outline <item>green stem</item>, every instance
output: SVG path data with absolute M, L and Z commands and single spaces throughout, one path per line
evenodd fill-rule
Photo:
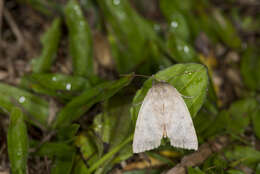
M 110 151 L 106 154 L 99 160 L 89 168 L 88 173 L 89 174 L 91 173 L 104 163 L 104 162 L 110 158 L 119 151 L 127 144 L 132 141 L 133 137 L 133 134 L 131 135 L 125 140 L 120 144 L 119 145 L 115 147 Z

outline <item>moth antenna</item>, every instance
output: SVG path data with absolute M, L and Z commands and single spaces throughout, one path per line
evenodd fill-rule
M 150 78 L 151 76 L 139 74 L 135 74 L 134 72 L 134 76 L 137 77 Z M 130 74 L 121 74 L 118 76 L 128 76 Z
M 181 95 L 184 99 L 185 98 L 189 99 L 193 98 L 193 96 L 189 96 Z

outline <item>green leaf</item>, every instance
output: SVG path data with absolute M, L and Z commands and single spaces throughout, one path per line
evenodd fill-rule
M 35 145 L 34 145 L 37 149 L 37 151 L 33 153 L 33 155 L 42 157 L 46 156 L 50 158 L 52 158 L 56 157 L 60 159 L 66 160 L 71 159 L 71 155 L 76 152 L 74 147 L 62 142 L 47 142 L 39 146 L 39 143 L 37 142 L 35 143 L 34 141 Z
M 234 134 L 238 134 L 243 133 L 245 129 L 249 124 L 252 113 L 255 112 L 256 106 L 258 105 L 257 101 L 253 98 L 246 98 L 248 99 L 243 99 L 233 102 L 228 111 L 229 113 L 229 117 L 227 121 L 227 126 L 228 132 Z
M 51 174 L 70 174 L 72 169 L 75 156 L 75 152 L 71 154 L 71 159 L 63 160 L 65 159 L 55 159 L 54 163 L 51 169 Z
M 260 163 L 258 163 L 256 167 L 256 171 L 255 174 L 260 174 Z
M 216 33 L 218 34 L 222 41 L 230 47 L 234 49 L 240 49 L 241 47 L 241 41 L 234 26 L 223 14 L 220 10 L 216 10 L 216 8 L 213 12 L 213 28 L 214 28 Z
M 190 39 L 190 34 L 189 27 L 187 23 L 186 19 L 184 15 L 178 12 L 174 12 L 176 13 L 173 13 L 169 21 L 169 23 L 170 27 L 169 32 L 173 34 L 174 36 L 184 40 L 188 42 Z
M 23 88 L 30 89 L 37 93 L 58 97 L 58 98 L 67 100 L 72 98 L 79 94 L 85 89 L 90 88 L 90 85 L 91 86 L 89 81 L 81 77 L 77 76 L 72 76 L 60 74 L 30 74 L 32 75 L 27 75 L 23 77 L 20 84 Z
M 57 118 L 54 124 L 54 128 L 62 127 L 67 125 L 73 121 L 76 120 L 96 103 L 106 100 L 111 97 L 115 94 L 121 89 L 126 86 L 130 83 L 133 77 L 133 73 L 116 81 L 108 82 L 103 83 L 92 88 L 88 89 L 79 96 L 75 98 L 70 102 L 58 113 Z
M 1 83 L 0 84 L 0 107 L 6 112 L 10 113 L 13 108 L 14 107 L 18 105 L 22 107 L 26 113 L 25 112 L 26 118 L 26 119 L 35 125 L 41 128 L 43 127 L 47 127 L 47 121 L 49 114 L 49 107 L 47 102 L 39 97 L 28 92 L 24 90 L 8 85 Z
M 33 60 L 33 72 L 38 73 L 46 72 L 50 71 L 52 65 L 55 60 L 57 52 L 60 39 L 61 35 L 61 22 L 60 18 L 56 18 L 51 25 L 48 30 L 43 36 L 41 40 L 43 47 L 41 55 L 39 58 Z
M 230 151 L 225 152 L 225 156 L 226 156 L 228 160 L 234 160 L 240 163 L 246 164 L 246 165 L 259 163 L 260 161 L 260 151 L 258 151 L 251 147 L 243 146 L 234 146 L 236 147 L 232 150 L 228 150 Z
M 260 53 L 258 48 L 253 46 L 249 46 L 245 51 L 242 56 L 241 67 L 241 73 L 245 84 L 249 89 L 256 90 L 260 89 L 260 79 L 259 81 L 260 73 Z
M 169 165 L 170 166 L 174 166 L 175 164 L 173 161 L 166 157 L 158 153 L 152 151 L 149 151 L 145 152 L 145 154 L 151 157 L 160 161 L 165 164 Z
M 232 170 L 228 170 L 227 173 L 230 174 L 245 174 L 245 173 L 239 170 L 238 170 L 230 169 Z
M 104 114 L 99 114 L 97 118 L 95 118 L 95 122 L 94 129 L 99 137 L 102 137 L 104 142 L 109 143 L 109 148 L 108 152 L 115 147 L 119 145 L 125 139 L 130 136 L 131 130 L 131 118 L 129 110 L 131 101 L 130 97 L 123 93 L 120 93 L 120 95 L 117 95 L 111 98 L 105 103 L 104 110 Z M 115 155 L 110 158 L 99 168 L 97 173 L 107 173 L 109 169 L 113 168 L 113 165 L 129 158 L 132 154 L 132 147 L 130 143 L 123 148 Z M 121 99 L 124 98 L 124 100 Z
M 9 160 L 10 160 L 12 174 L 26 174 L 27 172 L 27 166 L 28 152 L 29 146 L 28 139 L 27 130 L 22 111 L 19 108 L 15 107 L 12 110 L 10 117 L 10 123 L 8 129 L 7 143 L 8 149 Z
M 169 52 L 174 60 L 178 62 L 198 62 L 198 56 L 196 52 L 190 44 L 181 38 L 177 37 L 173 34 L 170 34 L 167 41 L 167 47 Z
M 254 130 L 256 136 L 260 139 L 260 110 L 258 107 L 257 110 L 254 111 L 252 115 L 252 122 Z
M 72 168 L 74 168 L 72 173 L 77 174 L 85 174 L 89 171 L 87 171 L 88 169 L 82 159 L 77 159 L 75 162 L 75 166 Z
M 160 65 L 165 66 L 165 58 L 158 50 L 160 49 L 165 50 L 164 44 L 156 34 L 151 25 L 133 9 L 127 0 L 114 1 L 110 0 L 109 1 L 97 0 L 98 4 L 104 14 L 104 16 L 109 25 L 109 40 L 111 44 L 112 53 L 114 58 L 117 69 L 120 73 L 127 73 L 135 70 L 136 72 L 141 73 L 145 72 L 148 73 L 152 71 L 154 67 L 159 68 Z M 139 67 L 143 72 L 136 71 Z
M 188 98 L 184 98 L 186 104 L 189 110 L 192 117 L 196 117 L 195 116 L 203 104 L 206 97 L 207 88 L 208 84 L 207 68 L 200 64 L 190 63 L 188 64 L 177 64 L 159 72 L 145 82 L 140 90 L 138 90 L 134 98 L 133 102 L 133 106 L 131 109 L 131 114 L 135 124 L 137 118 L 139 110 L 141 105 L 140 105 L 149 89 L 151 88 L 154 80 L 160 80 L 165 81 L 169 83 L 175 87 L 181 94 L 185 96 L 189 96 Z
M 203 171 L 207 171 L 207 173 L 212 174 L 216 174 L 214 173 L 220 174 L 224 174 L 225 172 L 225 170 L 228 166 L 228 161 L 225 159 L 219 154 L 214 154 L 209 157 L 211 158 L 208 158 L 205 162 L 204 160 L 203 167 Z
M 179 11 L 175 5 L 174 7 L 174 3 L 171 3 L 174 1 L 168 0 L 161 0 L 160 3 L 160 8 L 167 20 L 169 24 L 169 32 L 174 35 L 174 36 L 184 40 L 187 41 L 190 39 L 190 30 L 186 19 L 184 14 Z
M 73 124 L 69 125 L 66 127 L 59 129 L 57 133 L 57 136 L 59 140 L 71 140 L 73 137 L 74 139 L 74 137 L 78 130 L 80 126 L 79 124 Z
M 66 6 L 64 11 L 66 22 L 69 32 L 70 53 L 72 57 L 73 63 L 73 71 L 75 75 L 83 76 L 91 78 L 94 76 L 93 57 L 93 53 L 92 38 L 90 28 L 87 23 L 84 16 L 80 6 L 76 0 L 70 0 Z
M 188 169 L 188 174 L 206 174 L 202 171 L 197 167 L 195 168 L 190 167 Z
M 89 168 L 88 173 L 91 173 L 101 166 L 103 164 L 112 157 L 118 152 L 125 146 L 131 142 L 133 138 L 133 135 L 130 136 L 126 139 L 123 141 L 118 145 L 112 149 L 107 153 L 100 159 Z
M 95 141 L 94 142 L 94 138 L 98 138 L 99 137 L 94 137 L 92 133 L 91 135 L 91 132 L 85 132 L 83 133 L 82 133 L 78 136 L 77 137 L 75 142 L 77 147 L 80 149 L 80 153 L 81 153 L 83 158 L 88 161 L 88 165 L 92 165 L 99 159 L 98 148 L 98 147 Z M 104 151 L 100 152 L 103 153 L 103 152 Z
M 163 172 L 163 170 L 161 169 L 141 169 L 143 170 L 138 170 L 126 171 L 122 173 L 125 174 L 149 174 L 147 173 L 152 174 L 159 174 Z
M 183 1 L 175 0 L 160 0 L 160 7 L 163 12 L 166 16 L 170 16 L 172 13 L 173 12 L 177 10 L 183 12 L 190 11 L 193 5 L 193 1 L 191 0 L 181 0 Z
M 208 137 L 213 136 L 225 131 L 227 126 L 226 124 L 228 123 L 229 119 L 229 112 L 225 110 L 222 110 L 216 117 L 216 118 L 210 121 L 208 120 L 204 120 L 205 122 L 203 123 L 209 122 L 209 126 L 210 125 L 203 133 L 203 137 L 207 138 Z M 201 124 L 203 124 L 202 122 Z

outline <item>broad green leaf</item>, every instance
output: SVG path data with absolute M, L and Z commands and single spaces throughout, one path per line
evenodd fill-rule
M 246 98 L 248 99 L 243 99 L 233 102 L 228 111 L 229 112 L 229 116 L 227 122 L 227 129 L 229 133 L 234 134 L 238 134 L 243 133 L 245 129 L 249 124 L 252 113 L 255 112 L 256 106 L 258 105 L 257 101 L 253 98 Z
M 260 79 L 259 81 L 260 74 L 260 52 L 258 48 L 257 47 L 249 46 L 245 51 L 242 56 L 241 67 L 241 73 L 245 84 L 249 89 L 256 90 L 260 89 Z
M 12 174 L 26 174 L 27 172 L 27 167 L 28 151 L 29 147 L 27 131 L 26 125 L 24 121 L 24 117 L 22 112 L 19 108 L 15 107 L 12 110 L 10 117 L 10 121 L 8 129 L 7 144 L 9 160 L 10 160 Z
M 260 139 L 260 110 L 258 107 L 257 110 L 254 110 L 252 116 L 252 122 L 254 130 L 256 136 Z
M 202 171 L 197 167 L 195 168 L 190 167 L 188 169 L 188 174 L 206 174 Z
M 70 53 L 72 57 L 73 63 L 73 71 L 75 75 L 83 76 L 91 78 L 94 74 L 93 59 L 93 53 L 92 38 L 90 29 L 86 20 L 84 16 L 80 6 L 76 0 L 70 0 L 66 6 L 64 11 L 66 22 L 69 32 Z
M 21 85 L 23 88 L 30 89 L 37 93 L 44 94 L 57 97 L 59 98 L 68 100 L 79 94 L 85 89 L 90 88 L 90 85 L 91 86 L 89 81 L 81 77 L 77 76 L 72 76 L 60 74 L 30 74 L 32 75 L 27 75 L 23 77 L 21 81 Z
M 133 77 L 133 73 L 116 81 L 108 82 L 103 83 L 92 88 L 85 90 L 80 96 L 76 97 L 70 102 L 58 113 L 57 118 L 54 124 L 54 128 L 62 127 L 67 125 L 73 121 L 76 120 L 96 103 L 106 100 L 111 97 L 115 94 L 121 89 L 126 86 L 130 83 Z
M 35 145 L 34 145 L 37 151 L 33 153 L 33 155 L 42 157 L 46 156 L 50 158 L 54 158 L 55 157 L 60 159 L 67 160 L 71 159 L 72 154 L 75 153 L 75 149 L 74 147 L 62 142 L 47 142 L 40 145 L 37 141 L 36 143 L 34 141 Z
M 173 58 L 175 60 L 178 62 L 184 63 L 187 62 L 198 62 L 198 56 L 196 52 L 190 44 L 186 41 L 181 38 L 175 36 L 172 32 L 168 38 L 167 43 L 167 47 L 170 54 Z
M 133 106 L 131 109 L 131 114 L 135 124 L 141 104 L 145 96 L 148 91 L 152 86 L 154 80 L 159 80 L 167 82 L 174 86 L 183 96 L 189 96 L 184 99 L 186 104 L 189 110 L 192 117 L 196 117 L 195 116 L 201 107 L 205 100 L 207 91 L 208 81 L 207 68 L 200 64 L 191 63 L 187 64 L 177 64 L 159 72 L 145 82 L 140 90 L 138 90 L 134 98 L 133 102 Z
M 246 165 L 259 163 L 260 161 L 260 151 L 258 151 L 251 147 L 243 146 L 234 146 L 236 147 L 232 150 L 228 150 L 230 151 L 225 152 L 225 156 L 226 156 L 228 160 L 236 161 L 240 163 L 246 164 Z
M 0 108 L 6 112 L 10 113 L 13 108 L 14 107 L 18 105 L 22 106 L 25 112 L 26 118 L 29 121 L 37 126 L 41 128 L 43 127 L 47 127 L 47 121 L 49 114 L 49 107 L 47 102 L 39 97 L 28 92 L 24 90 L 8 85 L 1 83 L 0 84 Z
M 71 159 L 65 159 L 67 160 L 61 159 L 55 159 L 54 163 L 51 169 L 51 174 L 70 174 L 72 169 L 75 156 L 75 152 L 71 154 Z
M 46 72 L 50 71 L 52 65 L 55 60 L 57 52 L 60 39 L 61 35 L 61 20 L 58 18 L 56 18 L 51 25 L 48 30 L 43 36 L 41 41 L 43 46 L 42 52 L 40 57 L 36 59 L 33 60 L 33 72 L 38 73 Z

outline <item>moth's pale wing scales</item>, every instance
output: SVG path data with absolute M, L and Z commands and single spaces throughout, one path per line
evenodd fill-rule
M 196 134 L 195 129 L 193 125 L 192 119 L 190 115 L 189 111 L 181 95 L 175 88 L 170 85 L 168 85 L 167 90 L 168 95 L 164 98 L 165 104 L 165 118 L 167 119 L 166 126 L 167 135 L 169 138 L 172 146 L 181 148 L 198 150 L 198 143 Z
M 137 153 L 153 149 L 159 146 L 161 142 L 161 139 L 163 135 L 162 122 L 158 116 L 160 115 L 159 111 L 155 106 L 159 104 L 159 100 L 154 100 L 155 94 L 152 87 L 148 92 L 141 106 L 138 116 L 134 135 L 133 146 L 133 153 Z
M 192 149 L 197 150 L 198 146 L 197 137 L 189 111 L 185 103 L 180 94 L 174 87 L 167 83 L 157 83 L 149 90 L 144 100 L 139 112 L 134 136 L 133 147 L 133 152 L 137 153 L 153 149 L 159 146 L 164 133 L 165 133 L 165 127 L 167 136 L 170 140 L 172 146 L 177 147 L 188 149 Z

